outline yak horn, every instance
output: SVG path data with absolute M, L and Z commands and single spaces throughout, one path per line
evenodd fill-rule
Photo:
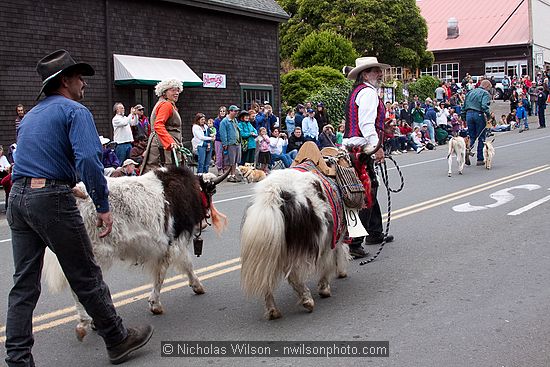
M 229 168 L 224 174 L 218 177 L 217 177 L 212 181 L 214 185 L 217 185 L 227 178 L 230 172 Z
M 378 131 L 378 142 L 376 146 L 374 147 L 372 151 L 368 151 L 364 153 L 368 156 L 370 156 L 376 153 L 380 148 L 382 146 L 384 135 L 383 131 Z

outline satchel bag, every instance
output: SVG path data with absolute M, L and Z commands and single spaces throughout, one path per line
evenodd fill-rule
M 355 169 L 336 165 L 336 181 L 342 193 L 342 197 L 345 205 L 350 208 L 359 209 L 363 208 L 364 201 L 365 189 L 362 183 L 357 176 Z

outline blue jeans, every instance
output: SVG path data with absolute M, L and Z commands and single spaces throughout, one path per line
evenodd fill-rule
M 431 143 L 435 143 L 435 132 L 433 124 L 431 121 L 432 120 L 424 120 L 423 124 L 427 124 L 428 131 Z
M 14 285 L 9 294 L 6 329 L 7 366 L 34 366 L 31 350 L 34 343 L 32 328 L 32 318 L 41 290 L 40 279 L 46 245 L 55 253 L 72 289 L 87 312 L 92 317 L 100 335 L 108 348 L 121 342 L 126 338 L 127 332 L 115 310 L 108 287 L 103 280 L 101 270 L 95 261 L 91 243 L 76 205 L 75 197 L 68 185 L 53 181 L 47 181 L 44 188 L 30 188 L 30 179 L 19 179 L 14 184 L 10 193 L 8 209 L 6 217 L 11 230 L 14 266 Z
M 132 144 L 128 142 L 129 143 L 125 143 L 117 144 L 117 145 L 115 149 L 115 153 L 119 160 L 121 165 L 123 164 L 124 160 L 128 159 Z
M 473 147 L 477 138 L 477 161 L 484 161 L 483 152 L 484 143 L 486 136 L 485 130 L 486 122 L 484 114 L 478 111 L 468 110 L 466 116 L 466 120 L 468 128 L 468 132 L 470 139 L 470 147 Z
M 197 173 L 208 173 L 211 160 L 212 152 L 212 145 L 210 149 L 211 150 L 207 150 L 207 147 L 203 145 L 204 146 L 198 146 L 197 148 L 198 160 L 198 166 Z
M 281 160 L 286 168 L 290 167 L 292 160 L 289 155 L 285 154 L 276 154 L 272 153 L 271 156 L 271 165 L 273 165 L 277 160 Z

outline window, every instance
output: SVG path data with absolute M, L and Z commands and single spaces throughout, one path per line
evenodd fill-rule
M 443 64 L 440 64 L 439 69 L 440 67 L 440 79 L 445 81 L 449 81 L 452 79 L 458 80 L 459 78 L 459 64 L 457 63 L 447 63 Z
M 384 70 L 385 75 L 384 76 L 384 80 L 403 80 L 403 71 L 402 67 L 390 67 L 392 68 Z
M 420 74 L 423 75 L 428 75 L 432 76 L 436 78 L 439 78 L 439 65 L 437 64 L 433 64 L 431 67 L 421 70 Z
M 150 89 L 146 89 L 136 88 L 134 91 L 134 106 L 138 104 L 140 104 L 144 106 L 145 110 L 145 115 L 150 116 L 152 111 L 151 110 L 153 106 L 151 98 L 152 98 L 152 92 Z M 130 111 L 128 107 L 127 112 Z
M 241 102 L 242 108 L 247 110 L 251 108 L 252 103 L 256 102 L 262 105 L 266 100 L 273 106 L 273 85 L 255 84 L 240 83 L 241 91 Z

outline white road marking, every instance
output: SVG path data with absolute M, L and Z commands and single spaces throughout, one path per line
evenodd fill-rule
M 536 201 L 523 207 L 509 213 L 508 214 L 508 215 L 513 216 L 515 216 L 523 213 L 533 208 L 546 202 L 550 200 L 550 195 L 547 196 Z
M 490 194 L 490 198 L 496 201 L 495 203 L 482 206 L 475 206 L 470 204 L 470 202 L 453 206 L 452 210 L 456 212 L 470 212 L 484 210 L 497 207 L 505 204 L 513 200 L 516 197 L 508 191 L 519 189 L 523 189 L 531 191 L 542 188 L 540 185 L 530 184 L 526 184 L 503 189 L 496 192 Z

